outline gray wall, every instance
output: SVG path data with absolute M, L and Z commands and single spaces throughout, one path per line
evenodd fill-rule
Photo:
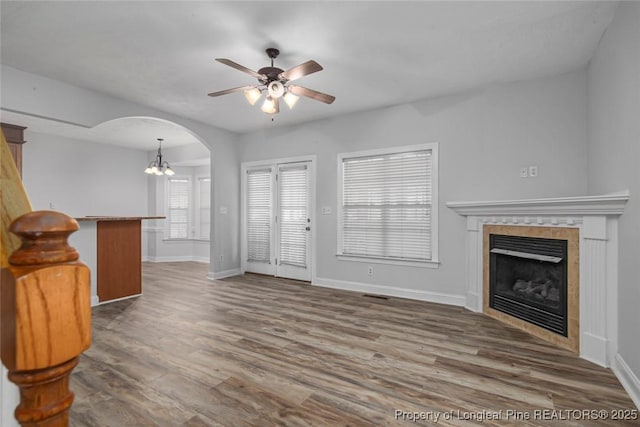
M 640 379 L 640 180 L 640 2 L 622 2 L 590 62 L 588 70 L 588 150 L 589 160 L 588 189 L 593 195 L 629 189 L 631 197 L 619 222 L 619 353 L 634 373 Z
M 74 217 L 92 215 L 148 215 L 147 197 L 147 176 L 141 173 L 147 163 L 147 155 L 145 151 L 83 141 L 52 135 L 33 132 L 27 129 L 24 136 L 28 142 L 23 147 L 23 181 L 34 210 L 48 210 L 52 202 L 55 209 Z
M 538 80 L 495 86 L 480 91 L 398 106 L 285 128 L 278 128 L 241 136 L 241 161 L 251 161 L 317 154 L 317 197 L 316 228 L 317 278 L 376 285 L 390 289 L 405 288 L 424 293 L 463 295 L 465 274 L 463 255 L 465 251 L 465 220 L 444 206 L 446 201 L 485 200 L 584 195 L 587 190 L 586 127 L 586 73 L 581 71 Z M 440 269 L 430 269 L 376 264 L 374 277 L 366 276 L 367 264 L 336 260 L 337 242 L 337 153 L 438 141 L 440 154 L 440 191 L 439 200 L 440 240 Z M 519 179 L 519 168 L 536 164 L 540 172 L 537 178 Z M 332 206 L 333 215 L 320 215 L 322 206 Z M 305 102 L 314 102 L 304 99 L 295 108 L 305 108 Z

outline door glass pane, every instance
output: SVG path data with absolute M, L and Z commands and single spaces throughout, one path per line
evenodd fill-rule
M 269 263 L 271 258 L 271 242 L 272 200 L 272 188 L 271 169 L 247 170 L 247 208 L 246 212 L 247 216 L 247 260 L 251 262 L 260 262 Z
M 308 171 L 306 165 L 290 166 L 280 166 L 278 179 L 279 187 L 279 240 L 280 244 L 279 265 L 290 265 L 305 268 L 307 267 L 307 245 L 308 233 L 306 229 L 309 225 L 308 220 Z

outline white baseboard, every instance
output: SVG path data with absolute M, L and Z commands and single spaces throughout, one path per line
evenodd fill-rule
M 610 361 L 607 352 L 609 342 L 604 338 L 595 335 L 588 332 L 584 332 L 580 334 L 580 357 L 587 360 L 604 367 L 609 367 L 609 363 Z
M 240 268 L 234 268 L 236 269 L 232 269 L 223 271 L 214 272 L 210 272 L 206 275 L 209 280 L 213 280 L 222 279 L 228 277 L 236 276 L 242 274 Z
M 97 295 L 92 295 L 91 298 L 91 307 L 93 307 L 99 305 L 99 299 Z
M 373 294 L 412 299 L 457 306 L 465 306 L 466 300 L 464 295 L 449 294 L 411 289 L 394 287 L 364 283 L 322 278 L 313 278 L 312 285 L 317 286 Z
M 207 265 L 210 261 L 209 258 L 204 257 L 184 256 L 176 256 L 154 257 L 147 256 L 143 258 L 143 262 L 152 262 L 156 263 L 171 262 L 185 262 L 190 261 L 194 262 L 207 263 Z
M 480 299 L 477 293 L 473 292 L 467 292 L 466 296 L 465 307 L 466 308 L 471 311 L 480 313 L 483 311 L 482 307 L 480 303 Z
M 624 388 L 630 396 L 637 408 L 640 409 L 640 380 L 636 374 L 631 369 L 619 353 L 615 357 L 611 368 L 614 373 Z

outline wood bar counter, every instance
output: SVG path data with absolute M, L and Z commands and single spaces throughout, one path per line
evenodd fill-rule
M 145 219 L 163 219 L 164 217 L 151 216 L 137 217 L 89 216 L 75 219 L 79 222 L 92 221 L 97 223 L 97 234 L 96 238 L 97 252 L 97 264 L 95 273 L 97 280 L 97 295 L 100 303 L 136 296 L 142 294 L 142 279 L 141 264 L 142 258 L 141 235 L 141 221 Z

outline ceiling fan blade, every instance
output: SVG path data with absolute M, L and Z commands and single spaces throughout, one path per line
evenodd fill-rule
M 292 85 L 288 85 L 288 90 L 295 95 L 308 97 L 313 99 L 319 101 L 329 104 L 333 103 L 336 97 L 323 93 L 304 87 Z
M 221 91 L 210 93 L 209 92 L 208 96 L 215 97 L 232 93 L 247 90 L 256 87 L 258 87 L 254 85 L 245 85 L 247 86 L 243 86 L 229 89 Z
M 246 73 L 258 79 L 266 79 L 266 76 L 248 68 L 228 59 L 222 58 L 216 58 L 216 61 Z
M 322 66 L 316 62 L 312 60 L 306 62 L 289 69 L 283 72 L 279 75 L 279 79 L 284 79 L 288 81 L 292 81 L 304 76 L 323 70 Z

